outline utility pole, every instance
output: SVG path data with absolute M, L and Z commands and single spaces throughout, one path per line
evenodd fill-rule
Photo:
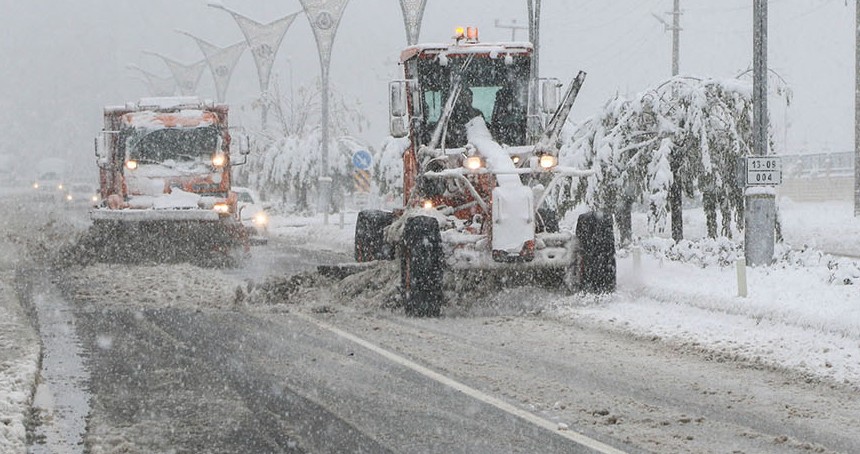
M 324 224 L 328 225 L 328 216 L 332 198 L 331 192 L 333 182 L 329 165 L 329 125 L 330 121 L 329 84 L 329 74 L 332 48 L 339 23 L 349 0 L 300 0 L 316 39 L 321 68 L 321 148 L 319 186 L 318 210 L 323 212 Z
M 530 82 L 531 90 L 528 103 L 528 116 L 527 121 L 528 135 L 535 142 L 540 135 L 542 127 L 538 103 L 538 98 L 540 90 L 539 86 L 539 59 L 540 47 L 539 40 L 540 18 L 541 0 L 527 0 L 528 12 L 528 18 L 529 40 L 533 46 L 533 53 L 530 67 L 532 78 Z
M 680 26 L 680 17 L 682 13 L 680 9 L 680 0 L 674 0 L 674 5 L 673 12 L 667 13 L 666 14 L 674 16 L 671 24 L 660 16 L 656 14 L 651 15 L 664 26 L 665 31 L 672 31 L 672 76 L 677 76 L 679 73 L 679 55 L 680 33 L 682 29 Z
M 860 216 L 860 0 L 856 0 L 855 5 L 856 22 L 855 23 L 855 156 L 854 169 L 855 173 L 854 190 L 854 213 L 855 217 Z
M 755 191 L 748 185 L 745 195 L 745 255 L 747 263 L 752 266 L 768 265 L 773 261 L 775 222 L 775 192 L 771 185 Z M 754 73 L 753 100 L 753 154 L 757 156 L 768 156 L 768 142 L 767 127 L 768 123 L 767 98 L 767 0 L 754 0 L 754 27 L 753 50 L 754 60 L 753 69 Z
M 530 26 L 519 24 L 516 19 L 512 19 L 511 21 L 506 23 L 502 22 L 498 19 L 495 20 L 495 28 L 506 28 L 511 30 L 511 41 L 516 43 L 516 34 L 517 30 L 528 30 Z

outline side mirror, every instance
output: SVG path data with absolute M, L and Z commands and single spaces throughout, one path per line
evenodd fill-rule
M 105 167 L 109 165 L 110 160 L 110 156 L 109 149 L 110 151 L 109 141 L 115 140 L 114 136 L 118 133 L 114 131 L 102 131 L 95 139 L 94 144 L 96 160 L 99 167 Z
M 240 150 L 240 154 L 245 155 L 249 155 L 251 150 L 250 141 L 250 137 L 246 135 L 242 135 L 244 136 L 240 136 L 239 145 Z
M 392 116 L 390 119 L 390 135 L 395 138 L 402 138 L 408 136 L 408 129 L 406 124 L 405 117 L 398 117 Z
M 555 113 L 559 106 L 561 89 L 562 85 L 558 79 L 550 78 L 552 79 L 541 79 L 541 108 L 544 114 L 550 115 Z
M 408 98 L 409 80 L 394 80 L 389 85 L 389 106 L 390 118 L 389 127 L 391 136 L 397 138 L 407 137 L 408 133 L 408 112 L 409 111 Z
M 390 117 L 406 117 L 408 108 L 407 103 L 407 80 L 397 80 L 391 82 L 389 85 L 389 101 Z

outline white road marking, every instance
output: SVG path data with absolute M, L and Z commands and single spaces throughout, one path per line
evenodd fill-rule
M 606 454 L 623 454 L 624 452 L 580 433 L 570 430 L 559 430 L 558 424 L 547 420 L 450 378 L 398 355 L 356 336 L 310 316 L 294 312 L 292 314 L 359 345 L 395 363 L 410 369 L 442 384 L 526 421 L 595 451 Z

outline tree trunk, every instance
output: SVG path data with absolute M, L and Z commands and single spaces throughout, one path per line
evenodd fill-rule
M 629 245 L 632 241 L 632 201 L 624 198 L 619 205 L 615 215 L 620 238 L 620 245 L 623 247 Z
M 721 213 L 722 217 L 722 234 L 727 238 L 731 239 L 733 235 L 732 234 L 732 211 L 730 202 L 727 200 L 723 200 L 720 204 Z
M 702 197 L 704 213 L 706 217 L 707 233 L 708 237 L 716 239 L 717 235 L 717 230 L 716 195 L 713 193 L 704 193 Z
M 680 242 L 683 238 L 682 197 L 682 188 L 679 168 L 680 170 L 680 158 L 673 153 L 670 159 L 670 166 L 673 176 L 673 182 L 669 189 L 668 195 L 671 215 L 671 223 L 672 239 L 676 242 Z

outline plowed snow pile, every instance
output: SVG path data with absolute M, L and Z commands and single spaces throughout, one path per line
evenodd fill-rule
M 191 307 L 221 309 L 233 307 L 237 301 L 237 295 L 244 283 L 215 269 L 201 268 L 186 264 L 125 266 L 119 266 L 107 264 L 96 264 L 88 267 L 66 269 L 62 284 L 70 299 L 78 303 L 95 303 L 141 307 Z
M 401 311 L 402 307 L 399 285 L 400 279 L 399 267 L 396 261 L 381 261 L 369 265 L 366 269 L 339 280 L 324 276 L 317 272 L 302 273 L 294 276 L 271 278 L 253 287 L 243 300 L 246 304 L 259 305 L 300 304 L 304 302 L 313 305 L 328 304 L 334 301 L 355 308 Z M 553 308 L 562 295 L 559 291 L 544 288 L 534 285 L 522 285 L 521 278 L 500 273 L 471 273 L 447 273 L 444 284 L 446 301 L 442 309 L 443 316 L 462 317 L 535 314 Z M 584 304 L 600 298 L 595 296 L 581 295 Z

